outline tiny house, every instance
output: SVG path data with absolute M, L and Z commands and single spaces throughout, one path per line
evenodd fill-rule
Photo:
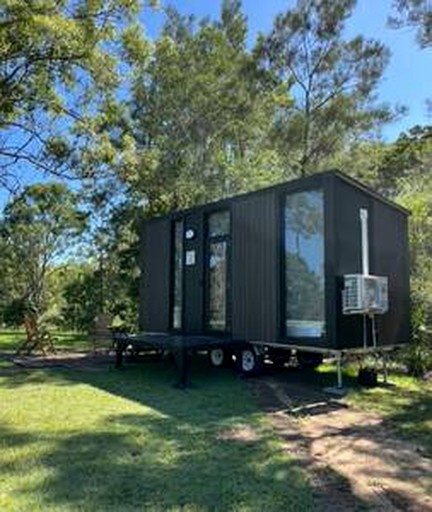
M 320 358 L 313 355 L 341 351 L 375 349 L 403 344 L 409 340 L 409 263 L 407 230 L 408 212 L 357 181 L 339 172 L 329 171 L 267 188 L 145 221 L 141 229 L 141 270 L 140 328 L 143 332 L 216 337 L 224 341 L 224 347 L 253 346 L 252 355 L 256 356 L 266 351 L 275 361 L 289 351 L 298 352 L 305 363 L 314 364 Z M 376 291 L 386 305 L 375 310 L 348 307 L 344 300 L 359 296 L 361 290 L 367 295 Z M 215 353 L 214 363 L 218 364 L 222 356 Z

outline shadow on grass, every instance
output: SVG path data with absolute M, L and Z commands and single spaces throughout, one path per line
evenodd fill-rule
M 46 476 L 36 484 L 26 486 L 23 479 L 18 493 L 29 499 L 37 493 L 44 507 L 87 510 L 186 510 L 194 511 L 227 510 L 259 510 L 304 511 L 313 509 L 310 487 L 301 468 L 281 452 L 271 433 L 261 422 L 258 408 L 248 397 L 245 389 L 229 371 L 209 372 L 204 368 L 194 368 L 198 383 L 193 390 L 179 391 L 169 385 L 175 374 L 174 368 L 163 363 L 149 363 L 144 367 L 132 366 L 125 370 L 93 373 L 51 370 L 45 373 L 56 384 L 86 384 L 146 407 L 129 414 L 122 413 L 121 402 L 111 407 L 120 412 L 101 416 L 93 427 L 78 432 L 73 425 L 62 435 L 53 434 L 50 440 L 42 430 L 23 435 L 8 428 L 1 440 L 2 448 L 15 448 L 41 439 L 47 444 L 37 461 Z M 253 440 L 220 435 L 247 426 L 257 433 Z M 3 378 L 3 386 L 23 385 L 25 381 L 12 376 Z M 21 470 L 36 463 L 23 457 Z
M 71 425 L 66 434 L 48 439 L 43 431 L 35 431 L 25 434 L 8 428 L 0 439 L 4 448 L 23 447 L 44 438 L 48 446 L 37 461 L 48 475 L 37 485 L 21 485 L 20 493 L 29 496 L 39 492 L 43 504 L 57 509 L 108 510 L 263 510 L 278 511 L 326 510 L 336 498 L 353 510 L 363 509 L 347 479 L 327 466 L 317 477 L 322 488 L 311 492 L 311 485 L 304 476 L 310 462 L 310 453 L 303 461 L 287 457 L 271 430 L 260 422 L 262 406 L 249 398 L 248 391 L 230 370 L 209 370 L 201 358 L 194 358 L 192 366 L 193 389 L 180 391 L 171 387 L 176 378 L 176 368 L 164 362 L 128 365 L 124 370 L 108 369 L 102 372 L 71 371 L 55 369 L 24 372 L 3 377 L 1 385 L 10 389 L 31 384 L 51 383 L 58 387 L 84 384 L 145 407 L 145 412 L 125 414 L 119 404 L 117 413 L 103 416 L 96 424 L 82 431 Z M 290 385 L 293 391 L 303 385 L 304 392 L 292 395 L 297 405 L 309 405 L 323 396 L 321 388 L 334 382 L 335 374 L 292 370 L 280 371 L 268 369 L 267 374 Z M 241 429 L 246 426 L 252 427 L 257 438 L 244 439 L 240 436 L 220 436 L 221 432 Z M 307 447 L 307 440 L 299 436 L 293 440 Z M 22 471 L 30 461 L 22 458 Z M 331 510 L 345 510 L 335 505 Z M 397 412 L 409 416 L 409 406 L 406 412 Z
M 277 459 L 265 440 L 255 444 L 242 445 L 220 441 L 200 424 L 173 423 L 173 419 L 151 419 L 146 416 L 135 416 L 113 417 L 111 426 L 122 431 L 115 434 L 83 434 L 71 437 L 44 460 L 44 464 L 55 469 L 53 478 L 49 483 L 50 499 L 53 503 L 84 506 L 89 509 L 123 509 L 127 508 L 167 510 L 173 508 L 187 507 L 193 510 L 234 510 L 242 507 L 254 510 L 309 510 L 311 505 L 304 477 L 292 462 Z M 71 464 L 70 454 L 79 446 Z

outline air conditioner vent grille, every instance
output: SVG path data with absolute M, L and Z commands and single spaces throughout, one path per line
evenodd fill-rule
M 343 314 L 385 314 L 388 310 L 388 278 L 383 276 L 376 276 L 357 274 L 344 275 L 344 288 L 342 294 Z

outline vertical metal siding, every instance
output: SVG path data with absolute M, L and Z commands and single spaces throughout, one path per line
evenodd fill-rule
M 140 329 L 150 332 L 167 332 L 169 328 L 170 286 L 170 274 L 171 270 L 170 259 L 171 233 L 171 225 L 168 219 L 155 219 L 144 224 L 141 233 L 142 268 L 140 311 Z
M 342 278 L 345 273 L 362 273 L 361 256 L 361 241 L 359 212 L 360 208 L 367 208 L 369 212 L 370 266 L 370 274 L 389 276 L 389 287 L 390 309 L 388 313 L 382 316 L 377 316 L 378 334 L 378 343 L 382 345 L 408 342 L 409 320 L 409 279 L 407 229 L 407 217 L 395 208 L 344 182 L 337 178 L 335 192 L 336 223 L 335 228 L 336 259 L 334 268 L 336 276 L 332 277 L 338 281 L 335 300 L 337 307 L 337 337 L 336 344 L 338 348 L 363 347 L 363 318 L 359 315 L 342 315 L 341 299 Z M 368 344 L 371 344 L 370 332 Z
M 325 308 L 326 336 L 323 344 L 327 347 L 331 347 L 335 346 L 337 337 L 337 304 L 335 298 L 337 294 L 338 286 L 336 275 L 336 264 L 337 254 L 336 241 L 337 229 L 336 231 L 337 221 L 335 203 L 335 183 L 336 179 L 334 175 L 328 175 L 324 181 L 323 185 L 324 197 L 324 217 L 325 271 Z
M 278 339 L 278 329 L 279 261 L 279 233 L 280 225 L 278 213 L 278 197 L 275 191 L 233 201 L 232 206 L 232 333 L 233 339 L 272 341 Z
M 389 279 L 389 312 L 383 316 L 378 318 L 381 335 L 380 344 L 406 343 L 409 339 L 409 326 L 410 322 L 409 315 L 410 306 L 409 301 L 409 268 L 408 253 L 407 220 L 406 216 L 382 203 L 374 200 L 374 210 L 371 241 L 372 245 L 372 256 L 371 263 L 373 272 L 379 275 L 387 275 Z
M 336 246 L 334 270 L 335 274 L 332 278 L 336 281 L 335 296 L 337 326 L 336 337 L 332 344 L 336 348 L 344 348 L 361 347 L 363 343 L 363 318 L 358 315 L 342 315 L 342 307 L 341 292 L 343 284 L 343 274 L 362 273 L 361 244 L 361 237 L 359 212 L 362 207 L 369 210 L 369 226 L 371 226 L 372 213 L 371 209 L 372 205 L 371 197 L 341 180 L 336 179 L 334 200 L 336 212 L 335 235 L 334 241 Z M 372 230 L 369 228 L 370 236 Z

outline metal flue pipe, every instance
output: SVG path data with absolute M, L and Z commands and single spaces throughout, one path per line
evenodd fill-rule
M 368 276 L 369 274 L 369 247 L 368 224 L 368 210 L 361 207 L 360 212 L 361 229 L 362 263 L 362 271 L 363 275 Z

